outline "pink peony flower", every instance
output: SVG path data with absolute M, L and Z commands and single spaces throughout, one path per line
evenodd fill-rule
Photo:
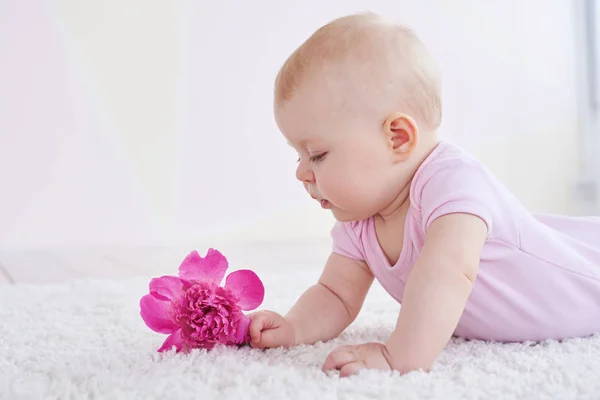
M 201 257 L 197 251 L 193 251 L 184 259 L 179 268 L 179 276 L 164 276 L 152 279 L 149 284 L 149 293 L 140 299 L 140 315 L 148 327 L 157 333 L 169 334 L 158 352 L 169 350 L 174 346 L 177 352 L 198 348 L 212 349 L 216 344 L 233 345 L 240 345 L 248 342 L 249 319 L 242 311 L 253 310 L 261 304 L 264 298 L 264 286 L 256 274 L 249 270 L 239 270 L 227 275 L 224 288 L 220 286 L 229 265 L 225 257 L 215 249 L 209 249 L 205 257 Z

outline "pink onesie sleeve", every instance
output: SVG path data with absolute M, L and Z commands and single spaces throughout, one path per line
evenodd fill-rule
M 345 223 L 337 221 L 334 226 L 331 232 L 331 236 L 333 240 L 333 252 L 355 260 L 365 261 L 365 257 L 361 249 L 362 247 L 357 236 L 357 231 L 360 231 L 363 222 L 347 222 Z
M 465 213 L 474 215 L 482 219 L 488 227 L 488 237 L 492 234 L 494 209 L 497 201 L 494 192 L 494 188 L 485 170 L 478 165 L 462 158 L 449 158 L 435 161 L 421 171 L 414 186 L 413 200 L 420 209 L 422 218 L 421 222 L 424 233 L 434 220 L 445 215 L 455 213 Z

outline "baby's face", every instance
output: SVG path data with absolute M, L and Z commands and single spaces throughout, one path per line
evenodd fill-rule
M 305 84 L 292 98 L 281 105 L 275 105 L 275 116 L 278 126 L 289 143 L 298 153 L 299 157 L 296 177 L 304 186 L 309 195 L 321 204 L 323 208 L 331 210 L 335 218 L 340 221 L 352 221 L 363 220 L 381 212 L 392 203 L 409 179 L 399 172 L 398 164 L 393 162 L 393 155 L 389 144 L 382 132 L 382 122 L 369 111 L 349 110 L 347 94 L 325 90 Z

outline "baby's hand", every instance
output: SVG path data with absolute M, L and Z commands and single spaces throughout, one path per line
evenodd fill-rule
M 323 371 L 333 370 L 335 369 L 340 370 L 340 376 L 343 377 L 357 374 L 362 369 L 374 369 L 387 371 L 391 371 L 392 369 L 388 360 L 386 346 L 379 343 L 367 343 L 353 346 L 352 345 L 342 346 L 335 349 L 328 356 L 323 366 Z
M 250 345 L 255 348 L 292 347 L 295 343 L 295 331 L 293 325 L 282 316 L 272 311 L 260 311 L 250 315 L 250 324 L 249 331 L 251 339 Z

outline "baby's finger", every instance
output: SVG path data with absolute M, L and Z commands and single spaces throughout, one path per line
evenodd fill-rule
M 285 332 L 281 329 L 270 329 L 262 332 L 262 336 L 261 340 L 259 344 L 262 347 L 274 348 L 289 345 L 286 341 Z
M 346 377 L 350 376 L 355 375 L 361 370 L 366 368 L 366 366 L 364 362 L 360 360 L 359 360 L 344 365 L 340 370 L 340 377 Z
M 251 343 L 259 343 L 261 340 L 261 333 L 268 317 L 264 314 L 256 314 L 251 317 L 250 327 L 249 328 L 249 332 L 251 339 Z
M 337 369 L 341 369 L 345 365 L 357 361 L 355 354 L 351 352 L 347 351 L 335 351 L 330 353 L 325 362 L 322 368 L 324 372 L 331 370 Z

